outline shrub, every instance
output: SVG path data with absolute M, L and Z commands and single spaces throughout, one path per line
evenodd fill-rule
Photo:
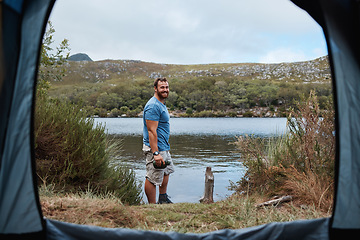
M 103 118 L 106 117 L 107 117 L 107 110 L 103 108 L 95 108 L 94 111 L 94 115 L 98 115 L 98 116 Z
M 186 110 L 186 114 L 189 115 L 193 114 L 193 109 L 191 108 L 187 108 Z
M 244 113 L 243 116 L 244 117 L 253 117 L 253 113 L 250 111 L 248 111 Z
M 215 114 L 210 110 L 202 110 L 204 111 L 197 112 L 193 114 L 195 118 L 196 117 L 200 117 L 203 118 L 210 117 L 214 117 Z
M 237 117 L 237 112 L 233 111 L 231 111 L 227 113 L 227 116 L 232 117 Z
M 127 112 L 127 116 L 132 117 L 137 117 L 138 115 L 141 111 L 138 109 L 133 109 L 135 110 L 130 110 Z
M 113 117 L 111 118 L 117 117 L 121 115 L 120 112 L 121 114 L 120 110 L 116 109 L 118 108 L 113 108 L 110 112 L 108 116 L 109 117 Z
M 235 143 L 241 152 L 242 159 L 247 169 L 245 176 L 238 182 L 237 191 L 243 191 L 265 193 L 268 195 L 291 194 L 302 203 L 313 204 L 317 207 L 327 211 L 331 208 L 333 191 L 335 148 L 334 123 L 334 111 L 332 107 L 332 103 L 328 102 L 325 110 L 321 113 L 315 93 L 311 91 L 309 98 L 297 104 L 297 110 L 292 109 L 288 119 L 288 133 L 280 137 L 276 138 L 262 139 L 249 136 L 239 137 Z
M 120 106 L 120 114 L 126 114 L 129 110 L 130 109 L 126 106 L 122 106 L 121 108 Z
M 35 120 L 35 154 L 37 161 L 37 173 L 42 182 L 49 184 L 54 184 L 59 190 L 72 191 L 85 190 L 89 188 L 100 193 L 112 192 L 124 202 L 131 204 L 139 203 L 141 199 L 140 195 L 141 191 L 140 186 L 137 185 L 135 175 L 133 171 L 122 166 L 115 168 L 110 165 L 111 152 L 117 148 L 116 143 L 111 143 L 107 138 L 103 126 L 98 125 L 94 126 L 93 120 L 86 117 L 86 112 L 81 110 L 76 106 L 67 102 L 41 97 L 37 102 Z

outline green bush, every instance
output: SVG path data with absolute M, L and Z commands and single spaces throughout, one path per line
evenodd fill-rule
M 243 116 L 244 117 L 253 117 L 253 113 L 250 111 L 248 111 L 244 113 Z
M 195 117 L 207 118 L 205 117 L 214 117 L 215 114 L 210 110 L 202 110 L 204 111 L 196 112 L 192 115 Z
M 103 108 L 95 108 L 94 111 L 94 115 L 98 115 L 98 116 L 103 118 L 108 116 L 107 114 L 107 110 Z
M 113 108 L 110 112 L 108 116 L 109 117 L 113 118 L 116 117 L 120 116 L 121 115 L 121 111 L 116 108 Z
M 193 109 L 191 108 L 187 108 L 186 110 L 186 114 L 190 115 L 193 114 Z
M 122 114 L 126 114 L 129 110 L 130 109 L 126 106 L 122 106 L 121 108 L 120 106 L 120 113 Z
M 227 116 L 232 117 L 237 117 L 237 112 L 233 111 L 230 112 L 229 113 L 228 111 Z
M 140 186 L 136 183 L 135 172 L 122 166 L 112 167 L 110 160 L 112 151 L 117 148 L 116 143 L 112 143 L 108 140 L 103 127 L 98 125 L 94 126 L 93 120 L 86 117 L 86 112 L 80 110 L 80 108 L 67 102 L 56 100 L 52 100 L 45 96 L 40 96 L 36 104 L 35 123 L 35 153 L 37 161 L 37 173 L 42 182 L 48 184 L 54 184 L 59 190 L 72 191 L 84 191 L 90 187 L 95 191 L 101 193 L 111 192 L 125 203 L 136 204 L 140 202 L 141 198 L 140 196 L 141 192 Z

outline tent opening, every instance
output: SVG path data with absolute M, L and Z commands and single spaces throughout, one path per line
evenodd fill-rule
M 330 66 L 324 50 L 313 48 L 298 51 L 290 48 L 291 42 L 301 47 L 301 34 L 282 37 L 278 47 L 272 37 L 273 32 L 279 31 L 274 26 L 256 36 L 248 27 L 241 31 L 243 26 L 252 25 L 256 30 L 265 28 L 264 23 L 252 18 L 249 13 L 241 13 L 252 20 L 231 24 L 237 20 L 233 15 L 245 6 L 239 5 L 230 11 L 227 24 L 218 20 L 226 17 L 225 7 L 208 9 L 212 14 L 207 18 L 201 13 L 198 20 L 191 18 L 184 22 L 183 13 L 193 17 L 197 8 L 189 8 L 189 12 L 175 11 L 182 6 L 180 2 L 156 15 L 131 25 L 134 20 L 124 13 L 132 11 L 124 7 L 109 9 L 112 17 L 99 21 L 104 27 L 111 22 L 117 23 L 110 30 L 94 28 L 94 22 L 80 27 L 81 21 L 90 21 L 84 9 L 81 16 L 68 13 L 66 20 L 59 14 L 60 21 L 73 21 L 65 27 L 60 26 L 55 14 L 62 3 L 55 5 L 51 19 L 56 30 L 53 34 L 54 40 L 58 35 L 69 39 L 70 47 L 89 54 L 80 56 L 80 61 L 64 61 L 54 73 L 52 64 L 43 67 L 45 79 L 50 76 L 50 89 L 45 81 L 44 91 L 46 99 L 37 98 L 41 121 L 36 124 L 36 153 L 39 159 L 38 165 L 43 211 L 56 219 L 61 212 L 74 210 L 74 216 L 77 210 L 90 215 L 96 206 L 103 206 L 97 198 L 109 197 L 107 204 L 116 208 L 111 191 L 101 191 L 103 180 L 109 175 L 121 173 L 134 184 L 122 191 L 132 191 L 127 200 L 130 204 L 147 201 L 136 182 L 142 183 L 144 169 L 142 165 L 141 134 L 135 133 L 137 124 L 141 127 L 142 122 L 137 119 L 149 97 L 153 94 L 150 79 L 160 76 L 170 77 L 171 92 L 167 105 L 172 112 L 199 118 L 199 123 L 189 122 L 181 123 L 180 133 L 171 134 L 171 145 L 179 147 L 173 152 L 174 159 L 178 154 L 178 177 L 171 181 L 174 195 L 182 202 L 197 202 L 203 193 L 203 179 L 206 167 L 209 163 L 215 171 L 215 189 L 218 188 L 217 175 L 224 189 L 217 200 L 223 200 L 240 187 L 235 183 L 245 176 L 247 165 L 234 159 L 248 156 L 248 165 L 252 158 L 251 154 L 259 154 L 258 167 L 267 173 L 256 183 L 265 188 L 267 184 L 260 184 L 268 178 L 273 181 L 287 174 L 290 178 L 286 183 L 292 191 L 307 192 L 306 188 L 311 188 L 312 206 L 307 202 L 293 201 L 296 206 L 301 206 L 299 216 L 320 208 L 322 213 L 313 214 L 310 218 L 330 216 L 332 199 L 325 205 L 325 197 L 333 187 L 331 182 L 321 184 L 314 189 L 312 184 L 322 182 L 327 174 L 318 176 L 311 171 L 325 166 L 334 157 L 329 149 L 334 150 L 327 142 L 334 133 L 328 127 L 333 123 L 322 121 L 332 97 Z M 299 128 L 316 127 L 308 138 L 288 139 L 278 132 L 265 128 L 272 126 L 281 128 L 285 131 L 287 117 L 293 107 L 299 115 L 292 129 L 297 134 L 302 134 Z M 89 206 L 88 211 L 74 207 L 74 197 L 65 195 L 62 199 L 52 200 L 48 195 L 69 190 L 66 181 L 75 183 L 73 187 L 84 190 L 79 194 L 85 199 L 82 205 Z M 239 120 L 246 120 L 255 132 L 247 132 L 250 126 L 230 136 L 224 132 L 208 131 L 214 128 L 244 124 Z M 286 15 L 274 21 L 273 25 L 283 23 L 285 18 L 297 32 L 304 33 L 305 39 L 314 37 L 314 32 L 306 33 L 301 23 L 309 20 L 290 20 Z M 127 211 L 121 208 L 113 215 L 103 213 L 100 207 L 98 217 L 109 219 L 111 223 L 103 223 L 99 226 L 123 226 L 127 220 L 114 221 L 118 212 Z M 283 151 L 290 154 L 297 149 L 298 159 L 289 158 L 288 169 L 275 155 Z M 194 134 L 190 131 L 184 133 L 184 129 L 197 124 L 207 129 L 205 134 Z M 230 54 L 234 52 L 245 59 L 250 59 L 250 49 L 263 53 L 260 57 L 249 60 L 238 60 Z M 92 162 L 92 159 L 102 156 L 100 152 L 91 152 L 99 146 L 113 151 L 104 153 L 103 163 Z M 114 54 L 121 45 L 126 46 L 118 55 L 101 58 L 95 49 Z M 136 125 L 126 125 L 125 133 L 116 133 L 121 128 L 116 121 L 135 121 Z M 153 39 L 152 46 L 160 45 L 163 51 L 171 51 L 170 56 L 163 58 L 149 43 Z M 117 172 L 100 173 L 98 164 L 102 166 L 111 165 Z M 201 36 L 194 34 L 207 21 L 210 28 Z M 187 45 L 183 45 L 170 36 L 189 35 L 184 41 Z M 107 135 L 102 133 L 102 127 L 92 127 L 91 122 L 106 124 Z M 323 53 L 311 59 L 304 60 L 309 51 Z M 181 194 L 176 195 L 179 190 L 194 195 L 182 201 Z M 228 191 L 229 182 L 226 176 L 233 175 L 233 190 Z M 251 201 L 263 202 L 276 194 L 275 193 Z M 195 192 L 189 191 L 189 184 L 195 185 L 194 180 L 199 186 Z M 282 149 L 289 141 L 299 148 Z M 172 26 L 171 30 L 159 29 L 159 23 Z M 196 47 L 206 44 L 205 53 L 199 53 Z M 60 170 L 59 184 L 51 176 Z M 185 55 L 183 62 L 176 63 L 175 56 Z M 323 160 L 323 156 L 327 157 L 326 161 L 314 164 L 313 157 Z M 303 106 L 295 105 L 294 99 L 309 103 Z M 92 4 L 71 3 L 86 8 L 92 8 Z M 268 52 L 260 49 L 259 44 L 272 47 Z M 78 31 L 76 37 L 66 35 L 74 29 Z M 210 121 L 209 117 L 218 117 L 215 127 Z M 231 153 L 224 157 L 222 152 L 225 147 Z M 123 15 L 127 20 L 116 20 L 116 15 Z M 305 140 L 304 145 L 295 145 L 296 140 Z M 167 228 L 173 229 L 175 224 L 169 220 Z M 119 32 L 119 37 L 110 38 L 113 32 Z M 258 11 L 266 16 L 266 6 Z M 305 169 L 312 174 L 302 178 Z M 244 42 L 243 38 L 251 38 L 254 42 Z M 255 151 L 240 152 L 244 147 Z M 139 53 L 150 52 L 143 59 Z M 254 11 L 255 2 L 247 6 Z M 82 162 L 82 157 L 86 154 L 88 162 Z M 69 156 L 77 162 L 65 161 Z M 227 221 L 220 226 L 226 227 L 231 222 Z M 246 139 L 246 134 L 258 137 Z M 131 41 L 122 37 L 132 35 Z M 318 122 L 310 122 L 315 115 Z M 243 183 L 254 184 L 244 178 Z M 273 11 L 284 14 L 283 9 Z M 320 133 L 328 138 L 318 138 Z M 116 187 L 116 182 L 110 183 L 111 187 Z M 73 222 L 83 221 L 83 216 Z M 206 43 L 213 38 L 218 41 Z M 133 8 L 140 5 L 128 4 Z M 59 122 L 57 126 L 53 125 L 55 120 Z M 302 147 L 310 151 L 300 151 Z M 80 141 L 84 152 L 79 148 Z M 216 46 L 222 47 L 215 52 Z M 134 169 L 128 172 L 127 167 Z M 60 162 L 52 162 L 57 158 Z M 69 9 L 65 4 L 62 8 Z M 314 95 L 309 94 L 314 89 Z M 318 105 L 314 104 L 315 97 Z M 56 116 L 51 118 L 54 111 Z M 83 34 L 87 40 L 82 39 Z

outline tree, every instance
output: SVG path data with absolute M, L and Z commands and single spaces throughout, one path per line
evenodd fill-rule
M 278 87 L 270 84 L 268 85 L 266 85 L 261 88 L 261 99 L 267 107 L 269 107 L 271 102 L 275 99 L 276 99 L 277 91 L 278 91 Z
M 52 46 L 54 42 L 54 36 L 55 30 L 51 22 L 52 21 L 48 21 L 48 28 L 44 36 L 41 51 L 40 68 L 38 77 L 39 85 L 51 80 L 54 81 L 61 81 L 63 76 L 65 75 L 65 70 L 64 65 L 70 54 L 70 50 L 69 41 L 65 39 L 54 49 Z
M 103 92 L 105 93 L 101 93 L 97 99 L 97 104 L 96 102 L 97 107 L 104 108 L 108 110 L 119 107 L 120 106 L 122 102 L 122 98 L 120 98 L 117 94 L 113 93 L 108 94 L 107 92 Z
M 299 93 L 295 88 L 293 84 L 280 84 L 280 87 L 278 91 L 278 98 L 284 106 L 286 108 L 290 106 L 294 100 L 295 99 L 299 99 Z

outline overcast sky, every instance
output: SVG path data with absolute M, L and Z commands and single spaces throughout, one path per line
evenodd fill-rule
M 59 41 L 65 38 L 69 40 L 72 54 L 79 53 L 87 53 L 93 60 L 114 59 L 128 59 L 171 64 L 236 63 L 251 62 L 273 63 L 310 60 L 327 54 L 326 44 L 323 33 L 319 25 L 304 11 L 296 6 L 289 0 L 122 0 L 57 0 L 50 18 L 56 30 L 55 39 Z

